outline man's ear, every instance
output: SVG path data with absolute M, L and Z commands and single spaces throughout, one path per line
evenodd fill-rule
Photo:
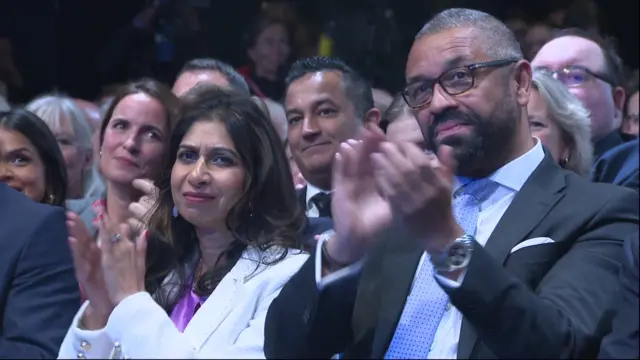
M 516 92 L 516 97 L 517 101 L 520 106 L 526 107 L 529 101 L 529 95 L 531 90 L 532 78 L 532 70 L 531 66 L 527 61 L 521 60 L 516 65 L 514 75 L 515 73 L 515 82 L 517 87 Z
M 615 112 L 614 117 L 618 122 L 618 128 L 623 119 L 624 108 L 626 97 L 625 91 L 622 87 L 618 86 L 613 89 L 613 97 Z
M 365 128 L 370 124 L 375 124 L 373 125 L 379 126 L 379 124 L 381 120 L 381 112 L 376 108 L 371 108 L 365 115 L 363 120 Z

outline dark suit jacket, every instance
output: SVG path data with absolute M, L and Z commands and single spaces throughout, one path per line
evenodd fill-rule
M 64 209 L 34 202 L 22 194 L 0 183 L 0 358 L 37 358 L 50 359 L 57 358 L 59 347 L 80 305 L 80 294 L 73 267 L 71 254 L 67 242 Z
M 594 165 L 592 175 L 592 180 L 596 182 L 604 182 L 631 188 L 637 191 L 639 190 L 639 162 L 640 144 L 638 139 L 618 146 L 606 152 Z
M 315 244 L 315 236 L 333 228 L 333 221 L 329 218 L 308 218 L 307 223 L 302 233 L 304 239 L 310 244 Z
M 620 269 L 619 282 L 620 287 L 618 295 L 614 304 L 615 315 L 612 326 L 612 330 L 604 339 L 600 351 L 599 359 L 637 359 L 640 357 L 639 324 L 639 311 L 640 307 L 639 300 L 640 294 L 639 287 L 640 281 L 639 270 L 640 264 L 639 233 L 635 232 L 625 243 L 625 260 L 623 265 Z
M 618 146 L 623 144 L 625 141 L 619 131 L 615 130 L 594 143 L 594 162 L 598 160 L 603 154 L 612 149 Z
M 301 209 L 306 213 L 307 206 L 306 201 L 306 194 L 307 186 L 304 187 L 296 190 L 296 192 L 298 199 L 299 206 L 301 206 Z
M 597 357 L 598 346 L 604 334 L 596 330 L 617 288 L 617 274 L 622 255 L 623 238 L 638 228 L 639 194 L 630 190 L 606 184 L 595 184 L 557 166 L 549 157 L 545 157 L 513 200 L 484 247 L 476 245 L 463 282 L 458 289 L 445 289 L 452 303 L 464 316 L 458 347 L 458 358 L 577 358 L 583 356 Z M 338 281 L 319 290 L 315 282 L 315 259 L 311 258 L 291 279 L 271 305 L 266 321 L 264 350 L 267 358 L 327 358 L 336 353 L 344 353 L 344 358 L 383 358 L 390 343 L 401 314 L 423 251 L 400 226 L 392 229 L 370 254 L 360 274 Z M 520 242 L 537 237 L 549 237 L 556 242 L 523 248 L 513 253 L 511 249 Z

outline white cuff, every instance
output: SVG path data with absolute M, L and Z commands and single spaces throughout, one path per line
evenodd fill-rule
M 459 288 L 462 284 L 466 274 L 467 270 L 465 267 L 461 273 L 456 281 L 445 277 L 437 273 L 435 273 L 435 277 L 439 284 L 443 287 L 449 288 L 451 289 L 455 289 Z
M 322 274 L 322 246 L 327 240 L 328 236 L 321 236 L 316 246 L 315 261 L 315 278 L 318 289 L 321 290 L 332 283 L 339 281 L 341 279 L 357 274 L 361 269 L 364 262 L 364 258 L 352 264 L 337 271 L 331 273 L 323 277 Z M 327 230 L 332 232 L 334 230 Z
M 113 347 L 113 343 L 104 329 L 94 330 L 84 330 L 79 327 L 85 312 L 89 304 L 89 300 L 85 302 L 75 316 L 71 327 L 70 332 L 67 336 L 72 335 L 69 339 L 74 352 L 73 356 L 83 356 L 86 358 L 105 358 L 109 356 Z M 67 355 L 68 348 L 63 344 L 59 355 L 61 358 Z M 65 344 L 68 340 L 65 338 Z

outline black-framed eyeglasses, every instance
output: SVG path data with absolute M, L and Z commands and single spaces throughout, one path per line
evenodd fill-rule
M 405 88 L 401 93 L 407 105 L 413 109 L 421 108 L 429 105 L 433 97 L 434 89 L 435 84 L 439 84 L 446 93 L 453 96 L 462 94 L 474 87 L 475 83 L 474 71 L 478 69 L 493 67 L 502 67 L 519 61 L 519 59 L 512 58 L 479 63 L 454 68 L 446 71 L 435 79 L 429 80 L 422 80 L 410 83 Z
M 581 86 L 587 82 L 592 78 L 597 78 L 609 84 L 614 87 L 617 86 L 614 80 L 605 75 L 597 73 L 583 66 L 577 65 L 571 65 L 562 69 L 552 70 L 545 68 L 538 68 L 538 69 L 546 72 L 568 87 L 576 87 Z

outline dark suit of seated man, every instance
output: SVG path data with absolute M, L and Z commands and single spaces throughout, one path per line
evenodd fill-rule
M 639 286 L 640 282 L 639 269 L 640 264 L 639 233 L 636 232 L 626 240 L 624 248 L 625 250 L 625 260 L 623 265 L 620 269 L 620 278 L 619 283 L 620 287 L 618 296 L 614 304 L 615 315 L 613 321 L 612 330 L 604 339 L 601 346 L 599 357 L 601 359 L 638 359 L 640 355 L 639 328 L 639 299 L 640 295 Z
M 315 244 L 315 236 L 324 233 L 324 232 L 333 228 L 333 221 L 329 218 L 308 218 L 307 223 L 303 230 L 301 231 L 303 239 L 308 243 L 312 245 Z
M 67 235 L 64 210 L 35 202 L 4 184 L 0 184 L 0 358 L 34 358 L 51 359 L 57 357 L 59 347 L 72 320 L 80 305 L 80 294 L 74 272 L 71 254 L 67 242 Z
M 637 139 L 618 146 L 608 151 L 594 164 L 592 178 L 593 182 L 601 182 L 610 183 L 631 188 L 637 191 L 639 190 L 639 162 L 640 150 L 639 141 Z
M 638 229 L 639 197 L 635 191 L 618 186 L 594 183 L 563 169 L 543 150 L 541 140 L 532 139 L 526 106 L 529 99 L 531 68 L 525 60 L 507 60 L 504 68 L 474 74 L 472 67 L 503 63 L 497 49 L 521 58 L 520 47 L 508 28 L 492 16 L 473 10 L 454 8 L 435 15 L 416 38 L 407 61 L 407 88 L 402 97 L 413 108 L 431 149 L 438 151 L 448 166 L 411 144 L 398 145 L 386 141 L 374 127 L 363 132 L 363 141 L 342 146 L 333 181 L 332 212 L 337 233 L 321 237 L 315 253 L 288 282 L 271 305 L 265 323 L 264 353 L 267 359 L 328 358 L 340 352 L 344 359 L 383 358 L 573 359 L 597 356 L 605 332 L 598 329 L 617 290 L 618 269 L 623 259 L 624 238 Z

